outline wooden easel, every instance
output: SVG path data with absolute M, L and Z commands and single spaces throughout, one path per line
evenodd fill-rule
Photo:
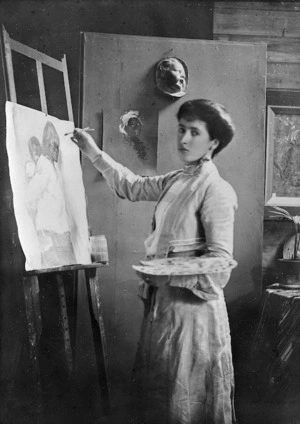
M 64 354 L 70 380 L 73 374 L 74 356 L 76 348 L 74 340 L 75 336 L 77 304 L 77 290 L 78 280 L 83 277 L 87 288 L 89 312 L 91 318 L 93 339 L 95 349 L 98 381 L 100 388 L 104 414 L 110 414 L 110 407 L 109 385 L 107 374 L 107 362 L 106 339 L 102 312 L 100 292 L 100 282 L 97 269 L 106 264 L 96 263 L 89 265 L 75 265 L 56 268 L 37 270 L 23 273 L 23 285 L 28 331 L 30 356 L 32 364 L 32 372 L 34 385 L 36 389 L 37 408 L 41 413 L 43 404 L 43 390 L 39 360 L 39 341 L 43 330 L 43 326 L 40 307 L 39 290 L 39 277 L 51 273 L 56 282 L 58 291 L 61 328 L 64 342 Z M 43 72 L 43 64 L 62 72 L 67 103 L 68 119 L 73 122 L 73 114 L 66 58 L 65 54 L 60 62 L 55 59 L 12 39 L 3 26 L 1 36 L 1 42 L 4 65 L 6 92 L 7 100 L 17 103 L 12 54 L 12 50 L 34 60 L 36 64 L 38 83 L 42 112 L 48 114 Z M 73 312 L 75 316 L 75 322 L 72 329 L 70 329 L 65 294 L 65 277 L 67 272 L 70 276 L 70 271 L 72 274 L 73 290 L 75 294 Z

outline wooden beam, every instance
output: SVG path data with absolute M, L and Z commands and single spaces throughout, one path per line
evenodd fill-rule
M 2 42 L 4 51 L 5 59 L 4 61 L 5 65 L 5 74 L 7 79 L 8 85 L 7 101 L 8 100 L 16 103 L 17 101 L 15 82 L 13 66 L 11 50 L 11 40 L 9 35 L 5 29 L 3 25 L 2 27 Z
M 266 3 L 263 9 L 255 2 L 251 3 L 251 9 L 239 6 L 244 2 L 237 2 L 234 8 L 226 8 L 227 2 L 222 2 L 214 10 L 214 24 L 213 33 L 220 35 L 245 35 L 271 37 L 296 38 L 300 39 L 299 33 L 300 29 L 300 7 L 293 10 L 279 9 L 276 4 Z
M 42 111 L 46 114 L 48 113 L 46 97 L 44 81 L 43 74 L 42 63 L 38 61 L 36 61 L 36 64 L 38 81 L 40 96 L 41 105 Z
M 287 53 L 281 52 L 268 51 L 267 54 L 267 59 L 268 63 L 286 63 L 293 64 L 291 63 L 298 64 L 300 63 L 300 52 L 298 55 L 294 54 Z
M 38 51 L 15 40 L 11 39 L 10 40 L 11 50 L 13 50 L 28 57 L 33 59 L 58 70 L 62 72 L 63 72 L 63 66 L 62 62 L 49 56 Z
M 105 263 L 101 263 L 83 264 L 70 265 L 66 266 L 49 268 L 45 269 L 32 270 L 28 271 L 24 271 L 23 274 L 25 276 L 39 275 L 41 274 L 59 272 L 65 272 L 74 271 L 82 269 L 91 269 L 100 268 L 104 266 L 107 266 L 108 264 L 106 261 Z
M 267 89 L 275 89 L 296 90 L 300 90 L 300 67 L 298 63 L 294 64 L 282 63 L 267 63 Z
M 214 3 L 214 10 L 234 9 L 249 10 L 249 9 L 266 10 L 287 11 L 291 12 L 300 11 L 300 2 L 260 2 L 254 2 L 250 1 L 246 2 L 242 1 L 231 1 L 233 2 L 227 1 L 218 1 Z
M 62 59 L 63 71 L 64 82 L 65 88 L 66 98 L 67 104 L 68 116 L 70 121 L 74 122 L 73 112 L 72 105 L 70 88 L 69 81 L 67 65 L 66 56 L 65 54 Z

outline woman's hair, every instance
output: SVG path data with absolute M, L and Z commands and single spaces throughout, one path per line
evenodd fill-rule
M 43 147 L 47 148 L 53 141 L 53 138 L 59 145 L 59 137 L 55 127 L 53 123 L 49 121 L 47 121 L 43 132 L 43 139 L 42 144 L 43 142 Z
M 196 99 L 185 102 L 181 105 L 177 114 L 178 121 L 182 118 L 188 121 L 195 120 L 200 120 L 206 123 L 207 130 L 212 140 L 216 139 L 219 143 L 217 147 L 213 152 L 212 156 L 214 156 L 230 143 L 235 133 L 235 128 L 231 117 L 228 113 L 223 105 L 206 99 Z

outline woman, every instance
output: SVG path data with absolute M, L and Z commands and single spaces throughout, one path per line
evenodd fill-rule
M 134 381 L 136 392 L 137 423 L 159 424 L 230 424 L 235 422 L 233 399 L 234 386 L 230 334 L 226 307 L 222 290 L 230 278 L 230 270 L 221 273 L 149 278 L 141 284 L 140 295 L 145 303 L 145 314 L 134 372 Z M 121 197 L 134 201 L 142 200 L 157 201 L 152 224 L 152 231 L 145 243 L 147 259 L 165 258 L 169 256 L 192 256 L 232 258 L 234 215 L 237 204 L 235 191 L 219 174 L 211 159 L 230 142 L 234 134 L 234 127 L 230 117 L 223 106 L 208 100 L 189 100 L 182 104 L 177 115 L 178 123 L 177 151 L 184 164 L 182 169 L 154 177 L 140 177 L 123 167 L 98 149 L 91 136 L 80 130 L 74 130 L 74 140 L 105 178 L 110 187 Z

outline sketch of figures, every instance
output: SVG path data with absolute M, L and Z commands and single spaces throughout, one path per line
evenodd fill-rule
M 119 161 L 134 172 L 141 175 L 155 175 L 157 167 L 157 147 L 158 117 L 157 112 L 149 110 L 127 110 L 123 111 L 118 109 L 105 109 L 103 112 L 103 149 L 112 156 L 115 160 Z
M 300 129 L 290 134 L 288 146 L 284 150 L 280 156 L 278 154 L 274 161 L 274 165 L 278 170 L 283 184 L 289 183 L 296 187 L 300 185 Z
M 277 196 L 292 197 L 300 197 L 300 115 L 277 114 L 275 119 L 274 136 L 274 166 L 273 187 L 273 191 Z
M 76 263 L 71 238 L 71 234 L 62 185 L 56 163 L 57 165 L 59 154 L 59 137 L 53 123 L 48 121 L 45 126 L 43 133 L 42 149 L 39 151 L 37 143 L 31 140 L 31 152 L 34 152 L 35 165 L 36 167 L 33 176 L 30 178 L 26 192 L 26 204 L 31 216 L 34 216 L 34 223 L 38 238 L 41 252 L 42 266 L 45 268 L 59 266 L 62 262 L 70 264 Z
M 90 258 L 85 198 L 79 154 L 69 137 L 63 135 L 74 130 L 74 124 L 67 121 L 62 121 L 39 112 L 7 101 L 6 105 L 7 127 L 7 148 L 9 160 L 9 167 L 14 199 L 14 207 L 18 228 L 19 237 L 26 259 L 25 270 L 52 268 L 75 264 L 90 264 Z
M 41 155 L 42 149 L 39 141 L 36 137 L 32 137 L 29 139 L 28 146 L 32 161 L 27 161 L 25 165 L 25 170 L 26 176 L 28 180 L 33 177 L 36 170 L 37 163 Z

